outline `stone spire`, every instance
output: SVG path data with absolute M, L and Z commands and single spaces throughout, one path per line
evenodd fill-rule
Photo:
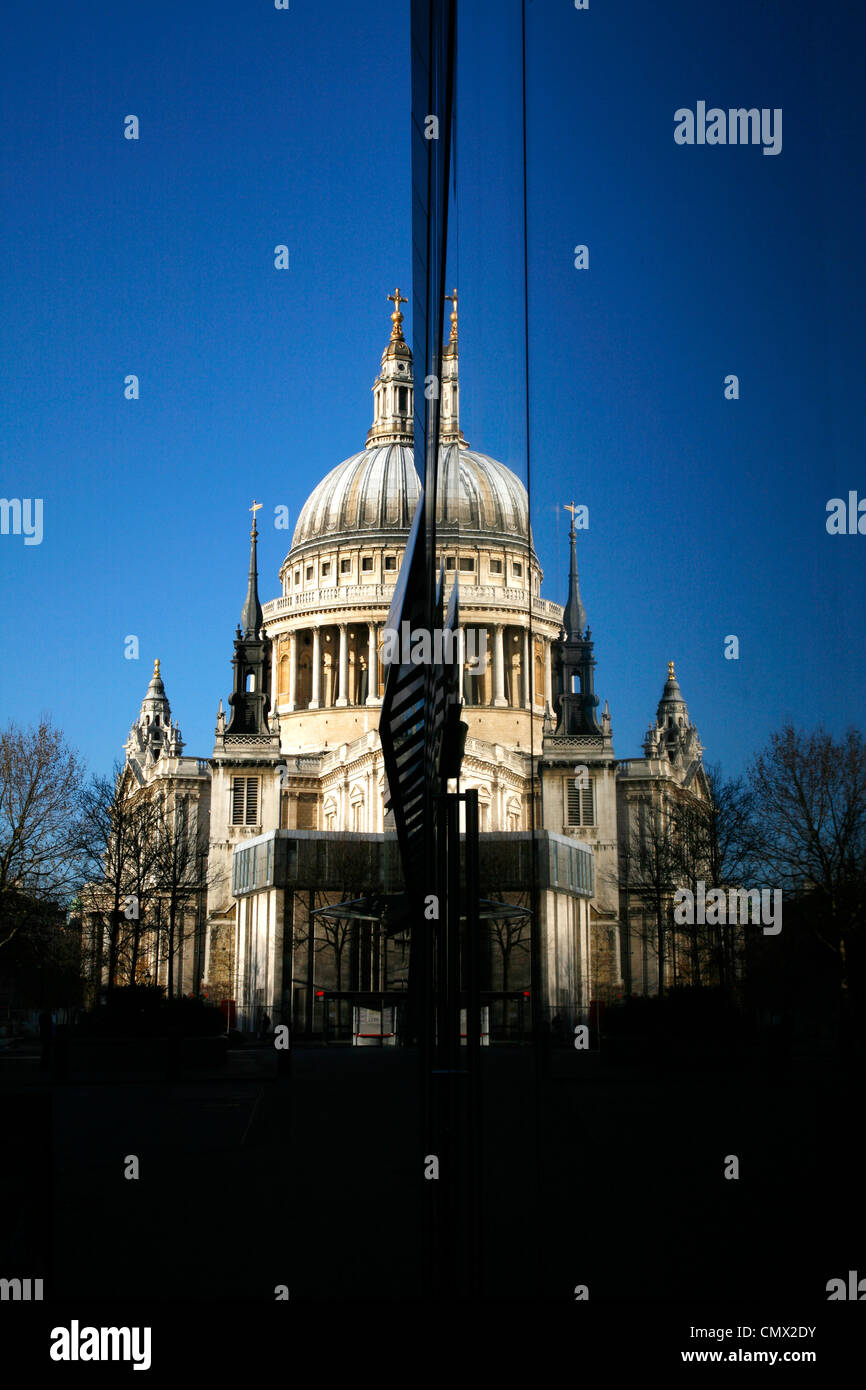
M 154 663 L 154 669 L 141 707 L 138 721 L 140 725 L 154 723 L 161 727 L 169 727 L 171 720 L 171 711 L 160 672 L 160 662 L 157 658 Z
M 459 428 L 458 330 L 458 293 L 455 287 L 445 298 L 453 305 L 450 315 L 450 336 L 444 347 L 442 358 L 442 373 L 440 411 L 440 443 L 456 443 L 461 447 L 469 447 Z
M 668 662 L 668 675 L 657 711 L 657 726 L 661 728 L 672 727 L 670 720 L 677 727 L 684 726 L 689 722 L 687 707 L 675 675 L 675 664 L 672 660 Z
M 407 301 L 398 288 L 386 298 L 394 303 L 391 335 L 382 355 L 380 372 L 373 385 L 374 403 L 374 420 L 367 437 L 367 449 L 389 443 L 412 444 L 414 435 L 414 394 L 412 371 L 412 354 L 403 334 L 403 315 L 399 306 Z
M 255 514 L 262 504 L 254 502 L 250 509 L 253 513 L 248 591 L 234 643 L 233 670 L 233 691 L 229 698 L 231 717 L 223 732 L 223 720 L 218 714 L 217 739 L 257 739 L 264 735 L 278 741 L 278 734 L 272 732 L 268 723 L 270 704 L 271 644 L 262 631 L 263 616 L 257 590 L 256 527 Z
M 593 644 L 585 610 L 580 597 L 576 555 L 575 504 L 565 504 L 572 513 L 572 524 L 570 532 L 571 553 L 568 600 L 563 615 L 563 630 L 560 638 L 553 646 L 553 653 L 556 683 L 555 712 L 557 716 L 556 735 L 609 735 L 609 718 L 605 731 L 599 725 L 596 713 L 599 701 L 594 691 L 594 666 Z
M 257 542 L 258 534 L 255 513 L 264 505 L 254 501 L 250 509 L 253 514 L 253 523 L 250 535 L 250 558 L 247 595 L 241 614 L 241 630 L 246 637 L 257 637 L 263 623 L 263 614 L 258 594 L 257 581 Z
M 696 727 L 691 722 L 686 704 L 676 677 L 674 662 L 670 661 L 668 665 L 668 676 L 658 705 L 655 726 L 651 726 L 644 745 L 648 756 L 666 753 L 671 762 L 687 764 L 700 759 L 703 750 Z
M 125 748 L 128 762 L 136 764 L 141 768 L 155 761 L 165 752 L 173 756 L 179 756 L 182 751 L 183 743 L 177 723 L 172 722 L 170 706 L 160 672 L 160 660 L 154 661 L 154 669 L 136 721 L 131 730 Z
M 580 640 L 587 626 L 587 615 L 580 596 L 576 543 L 575 512 L 577 507 L 573 504 L 565 504 L 565 508 L 571 512 L 570 545 L 570 565 L 568 598 L 563 617 L 563 624 L 567 638 L 571 640 Z

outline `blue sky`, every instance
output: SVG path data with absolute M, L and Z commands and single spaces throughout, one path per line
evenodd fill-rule
M 289 507 L 292 523 L 316 481 L 365 442 L 375 371 L 389 328 L 386 292 L 410 279 L 408 3 L 293 0 L 287 13 L 261 3 L 46 4 L 8 15 L 0 96 L 0 173 L 3 185 L 0 348 L 0 496 L 45 499 L 42 545 L 0 535 L 0 720 L 28 721 L 49 710 L 97 772 L 118 756 L 157 657 L 190 753 L 210 754 L 217 702 L 229 692 L 233 632 L 244 597 L 250 500 Z M 617 754 L 637 753 L 672 658 L 709 758 L 734 772 L 784 719 L 839 728 L 863 721 L 866 537 L 826 534 L 827 499 L 866 489 L 862 434 L 863 360 L 862 21 L 853 6 L 735 2 L 722 9 L 595 0 L 581 13 L 567 0 L 528 0 L 529 235 L 531 508 L 546 597 L 564 598 L 568 499 L 590 507 L 590 530 L 579 538 L 582 590 L 596 643 L 596 688 L 610 703 Z M 461 0 L 457 231 L 450 269 L 460 290 L 462 427 L 470 442 L 526 476 L 519 7 L 513 0 Z M 698 104 L 783 109 L 783 152 L 765 157 L 759 147 L 677 146 L 673 111 Z M 261 599 L 275 596 L 288 533 L 264 525 L 260 551 Z M 290 270 L 274 270 L 273 246 L 289 245 Z M 126 374 L 140 376 L 141 399 L 124 400 Z M 123 139 L 124 116 L 139 116 L 140 140 Z M 726 374 L 739 375 L 740 400 L 724 400 Z M 589 245 L 589 270 L 573 268 L 575 244 Z M 726 635 L 739 635 L 740 660 L 723 659 Z M 124 660 L 126 635 L 138 635 L 141 660 Z

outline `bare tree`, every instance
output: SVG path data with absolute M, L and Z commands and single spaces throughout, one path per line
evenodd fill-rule
M 530 930 L 527 919 L 503 917 L 492 921 L 490 925 L 490 939 L 498 949 L 501 962 L 501 986 L 503 994 L 508 994 L 511 981 L 512 959 L 519 954 L 528 956 Z M 501 1003 L 501 1023 L 504 1030 L 508 1026 L 509 1014 L 509 1000 L 502 998 Z
M 133 839 L 134 804 L 127 795 L 123 783 L 124 766 L 116 762 L 112 774 L 107 777 L 94 776 L 81 793 L 78 827 L 78 851 L 85 881 L 80 897 L 83 917 L 90 919 L 94 934 L 93 958 L 97 985 L 101 974 L 103 954 L 107 940 L 107 986 L 112 991 L 117 982 L 120 963 L 126 948 L 130 922 L 128 905 Z
M 74 851 L 76 807 L 83 776 L 83 764 L 48 717 L 43 717 L 37 726 L 23 729 L 12 722 L 0 732 L 0 947 L 8 943 L 34 914 L 34 905 L 66 906 L 78 881 Z
M 505 994 L 509 990 L 512 962 L 512 957 L 517 953 L 527 954 L 529 950 L 529 932 L 526 918 L 512 919 L 506 918 L 493 921 L 491 928 L 491 937 L 498 948 L 501 959 L 502 990 Z
M 128 827 L 128 841 L 127 878 L 129 927 L 127 937 L 128 957 L 126 964 L 129 984 L 138 984 L 138 972 L 143 953 L 143 942 L 154 926 L 151 916 L 152 905 L 157 897 L 157 870 L 162 813 L 161 798 L 144 794 L 130 799 Z
M 725 778 L 717 764 L 705 768 L 710 794 L 704 809 L 705 821 L 707 884 L 725 888 L 751 884 L 756 874 L 754 859 L 754 811 L 755 801 L 753 789 L 743 777 Z M 708 952 L 720 985 L 730 987 L 737 977 L 742 938 L 736 924 L 726 922 L 711 928 Z
M 203 869 L 204 857 L 200 850 L 195 825 L 190 817 L 188 797 L 175 796 L 160 814 L 154 869 L 155 883 L 167 920 L 165 947 L 167 963 L 167 994 L 170 999 L 174 994 L 174 963 L 184 916 L 188 903 L 199 895 L 207 885 L 207 876 Z
M 679 797 L 673 802 L 671 814 L 671 840 L 672 866 L 677 882 L 677 888 L 688 888 L 696 898 L 699 881 L 710 887 L 708 856 L 708 809 L 705 804 L 690 797 Z M 703 983 L 703 967 L 707 951 L 708 939 L 714 928 L 699 924 L 696 914 L 692 914 L 693 920 L 678 929 L 686 940 L 691 984 L 698 987 Z
M 809 918 L 818 940 L 837 956 L 843 997 L 848 989 L 852 951 L 862 972 L 864 925 L 866 914 L 866 740 L 861 732 L 853 728 L 837 739 L 822 728 L 807 734 L 789 725 L 772 735 L 767 746 L 754 760 L 750 768 L 755 798 L 752 822 L 754 848 L 764 876 L 774 886 L 795 895 L 809 898 Z
M 651 912 L 651 927 L 644 937 L 656 954 L 658 963 L 658 993 L 660 998 L 664 996 L 666 967 L 669 951 L 669 920 L 672 914 L 672 899 L 678 885 L 678 854 L 670 801 L 646 798 L 640 804 L 638 823 L 633 827 L 621 858 L 622 883 L 626 894 L 627 910 L 634 899 Z

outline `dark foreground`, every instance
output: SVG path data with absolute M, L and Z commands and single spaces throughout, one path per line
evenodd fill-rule
M 297 1049 L 291 1079 L 277 1079 L 272 1048 L 251 1047 L 230 1053 L 227 1069 L 175 1081 L 74 1078 L 64 1086 L 40 1069 L 37 1054 L 7 1053 L 0 1058 L 0 1094 L 5 1122 L 0 1275 L 43 1276 L 46 1298 L 150 1300 L 224 1299 L 273 1300 L 276 1285 L 287 1286 L 291 1300 L 420 1299 L 425 1289 L 421 1212 L 424 1177 L 418 1125 L 416 1056 L 408 1051 Z M 733 1066 L 683 1053 L 662 1063 L 555 1052 L 548 1073 L 538 1077 L 531 1048 L 483 1050 L 482 1297 L 572 1303 L 576 1285 L 587 1285 L 590 1301 L 784 1300 L 827 1308 L 826 1281 L 859 1267 L 864 1275 L 862 1082 L 830 1056 L 799 1055 L 787 1065 L 758 1052 Z M 131 1154 L 140 1162 L 137 1181 L 123 1177 Z M 739 1179 L 723 1176 L 730 1155 L 739 1158 Z

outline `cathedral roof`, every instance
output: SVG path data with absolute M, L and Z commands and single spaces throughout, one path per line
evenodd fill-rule
M 293 535 L 292 550 L 337 539 L 358 539 L 358 533 L 408 533 L 420 493 L 420 483 L 414 464 L 414 451 L 411 445 L 393 443 L 366 448 L 338 465 L 316 486 L 302 509 Z M 529 532 L 528 496 L 523 483 L 509 468 L 491 457 L 453 442 L 440 445 L 438 527 L 445 538 L 468 540 L 496 535 L 501 540 L 525 545 Z
M 388 542 L 407 537 L 420 496 L 420 481 L 414 465 L 414 388 L 411 352 L 403 337 L 401 304 L 407 301 L 398 288 L 386 298 L 394 303 L 391 337 L 382 356 L 380 371 L 373 387 L 374 418 L 365 449 L 343 461 L 318 484 L 305 503 L 296 525 L 290 554 L 344 539 L 357 541 L 359 533 Z M 447 296 L 452 305 L 450 336 L 442 356 L 439 470 L 437 528 L 450 542 L 497 539 L 524 548 L 531 543 L 527 489 L 513 472 L 497 460 L 469 448 L 460 430 L 457 337 L 457 289 Z

